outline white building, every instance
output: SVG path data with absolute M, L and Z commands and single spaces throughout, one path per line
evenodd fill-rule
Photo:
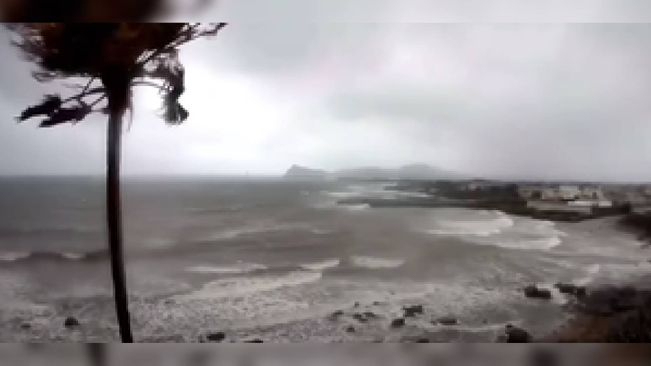
M 558 187 L 559 197 L 562 200 L 575 200 L 579 198 L 581 194 L 581 191 L 579 187 L 574 185 L 562 185 Z
M 598 200 L 582 199 L 578 199 L 580 200 L 575 200 L 567 202 L 568 206 L 577 207 L 591 207 L 608 208 L 613 207 L 613 202 L 609 200 Z

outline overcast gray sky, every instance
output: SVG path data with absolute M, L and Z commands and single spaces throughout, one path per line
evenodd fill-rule
M 183 99 L 192 116 L 180 127 L 168 127 L 157 117 L 159 101 L 155 92 L 137 93 L 133 127 L 125 134 L 124 157 L 125 174 L 280 174 L 294 163 L 320 168 L 333 169 L 372 165 L 391 167 L 416 162 L 478 176 L 508 178 L 651 180 L 651 25 L 644 24 L 467 24 L 348 23 L 231 23 L 218 37 L 193 43 L 181 51 L 187 74 L 187 90 Z M 13 117 L 55 86 L 42 85 L 30 78 L 30 68 L 8 44 L 9 34 L 3 29 L 0 44 L 3 65 L 0 70 L 0 174 L 101 174 L 104 169 L 105 120 L 101 116 L 76 125 L 39 130 L 34 123 L 15 124 Z

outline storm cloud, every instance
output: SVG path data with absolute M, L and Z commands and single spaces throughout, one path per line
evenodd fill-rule
M 506 178 L 616 180 L 651 180 L 651 102 L 651 26 L 646 24 L 514 24 L 336 23 L 324 22 L 280 23 L 234 22 L 213 40 L 202 40 L 183 49 L 181 55 L 187 69 L 187 93 L 182 97 L 192 116 L 180 127 L 168 127 L 157 117 L 158 97 L 154 92 L 137 92 L 133 125 L 125 136 L 124 162 L 126 174 L 280 174 L 293 163 L 332 170 L 369 165 L 390 167 L 421 162 L 475 176 Z M 15 123 L 12 118 L 24 107 L 58 85 L 40 85 L 29 76 L 30 65 L 21 61 L 17 51 L 7 44 L 8 31 L 2 31 L 3 66 L 0 71 L 0 174 L 100 174 L 103 170 L 105 121 L 99 116 L 78 125 L 39 130 L 33 125 Z M 592 13 L 600 14 L 607 6 L 593 1 Z M 226 4 L 224 10 L 236 15 L 237 9 Z

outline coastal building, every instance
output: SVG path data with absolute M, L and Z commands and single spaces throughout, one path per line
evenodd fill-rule
M 561 185 L 558 187 L 558 191 L 559 199 L 566 201 L 575 200 L 579 198 L 581 194 L 581 190 L 578 186 L 574 185 Z
M 542 192 L 545 187 L 534 185 L 518 185 L 518 193 L 520 197 L 526 200 L 533 200 L 542 198 Z
M 579 196 L 580 199 L 591 200 L 606 200 L 605 194 L 601 188 L 602 187 L 590 186 L 586 186 L 581 188 Z
M 560 192 L 557 188 L 551 187 L 545 187 L 541 192 L 540 199 L 544 201 L 555 201 L 560 200 Z
M 590 207 L 609 208 L 613 207 L 613 202 L 609 200 L 589 199 L 577 199 L 579 200 L 568 201 L 566 205 L 573 207 Z

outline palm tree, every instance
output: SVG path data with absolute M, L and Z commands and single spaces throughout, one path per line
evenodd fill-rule
M 132 342 L 123 257 L 120 185 L 120 148 L 124 113 L 131 107 L 132 89 L 136 86 L 152 86 L 159 90 L 163 100 L 163 117 L 168 124 L 177 125 L 186 120 L 189 114 L 178 101 L 184 90 L 184 69 L 178 58 L 178 47 L 197 38 L 216 35 L 226 24 L 222 23 L 206 25 L 182 23 L 148 24 L 108 23 L 100 24 L 44 23 L 40 24 L 21 24 L 9 26 L 17 36 L 13 43 L 21 50 L 28 60 L 33 62 L 39 67 L 32 75 L 42 82 L 58 79 L 81 79 L 85 82 L 72 87 L 77 88 L 75 95 L 63 98 L 59 95 L 46 95 L 40 103 L 25 109 L 17 119 L 22 121 L 41 116 L 40 127 L 50 127 L 68 123 L 76 124 L 95 112 L 108 114 L 106 193 L 106 211 L 110 257 L 115 303 L 120 335 L 123 342 Z

